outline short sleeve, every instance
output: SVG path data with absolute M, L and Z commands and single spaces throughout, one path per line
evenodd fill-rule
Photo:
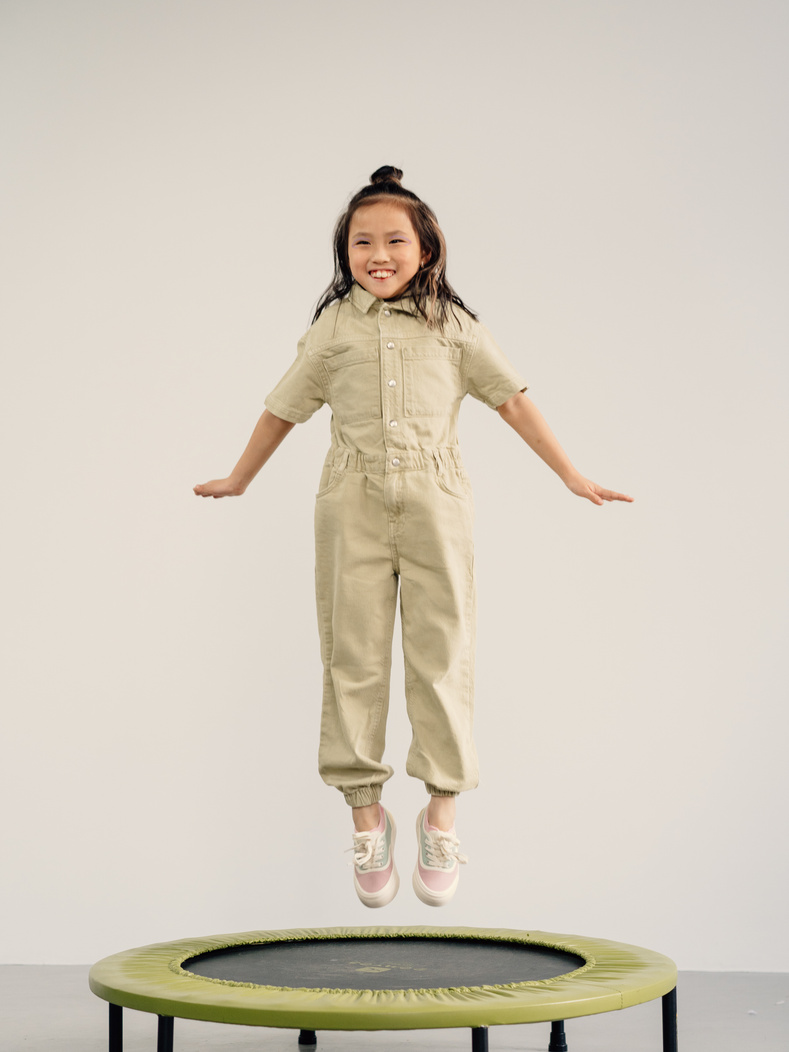
M 293 423 L 304 423 L 323 405 L 326 400 L 318 369 L 307 352 L 307 340 L 306 336 L 299 341 L 296 360 L 265 400 L 265 405 L 274 415 Z
M 494 340 L 490 332 L 484 325 L 476 323 L 478 338 L 472 352 L 466 375 L 466 387 L 469 394 L 495 409 L 517 393 L 527 389 L 527 383 L 509 361 Z

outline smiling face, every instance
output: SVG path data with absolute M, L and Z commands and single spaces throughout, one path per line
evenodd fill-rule
M 403 208 L 387 202 L 377 202 L 357 209 L 351 220 L 349 232 L 348 253 L 351 272 L 357 283 L 378 298 L 391 299 L 401 295 L 428 257 L 422 253 L 420 243 L 407 211 Z

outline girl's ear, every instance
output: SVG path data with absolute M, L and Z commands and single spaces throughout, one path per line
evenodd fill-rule
M 432 257 L 432 253 L 428 251 L 428 252 L 424 253 L 420 265 L 420 269 L 425 266 L 429 263 Z

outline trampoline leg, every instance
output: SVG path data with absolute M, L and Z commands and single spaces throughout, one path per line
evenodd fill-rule
M 317 1044 L 317 1035 L 315 1030 L 306 1030 L 302 1029 L 299 1034 L 298 1043 L 300 1047 L 315 1047 Z
M 566 1041 L 564 1026 L 564 1021 L 552 1021 L 551 1034 L 549 1046 L 549 1052 L 567 1052 L 568 1048 Z
M 488 1042 L 488 1029 L 486 1026 L 472 1028 L 472 1052 L 488 1052 L 489 1047 Z
M 678 1052 L 677 1009 L 677 996 L 676 987 L 662 998 L 663 1048 L 663 1052 Z
M 173 1052 L 174 1044 L 174 1017 L 158 1016 L 158 1029 L 157 1052 Z
M 123 1048 L 123 1011 L 121 1006 L 109 1003 L 109 1052 L 122 1052 Z

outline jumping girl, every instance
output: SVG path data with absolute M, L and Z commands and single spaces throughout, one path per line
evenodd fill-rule
M 472 731 L 475 629 L 475 591 L 472 538 L 473 505 L 455 430 L 461 401 L 467 393 L 493 407 L 575 494 L 601 506 L 605 501 L 632 501 L 631 497 L 602 488 L 579 474 L 525 392 L 527 385 L 446 279 L 446 245 L 435 215 L 425 203 L 401 185 L 402 171 L 386 166 L 375 172 L 338 219 L 334 235 L 335 277 L 318 303 L 311 327 L 299 343 L 296 360 L 265 401 L 266 409 L 231 476 L 193 487 L 197 496 L 218 498 L 241 495 L 295 424 L 305 422 L 326 402 L 331 408 L 331 442 L 315 502 L 316 590 L 324 676 L 318 770 L 325 782 L 341 791 L 354 816 L 354 885 L 363 904 L 375 908 L 389 903 L 400 885 L 394 860 L 395 822 L 381 804 L 382 786 L 394 772 L 383 760 L 394 618 L 399 588 L 408 715 L 413 732 L 406 772 L 424 782 L 430 800 L 417 818 L 417 859 L 412 881 L 417 896 L 428 905 L 444 905 L 455 893 L 462 856 L 455 830 L 455 796 L 478 785 L 478 766 Z

